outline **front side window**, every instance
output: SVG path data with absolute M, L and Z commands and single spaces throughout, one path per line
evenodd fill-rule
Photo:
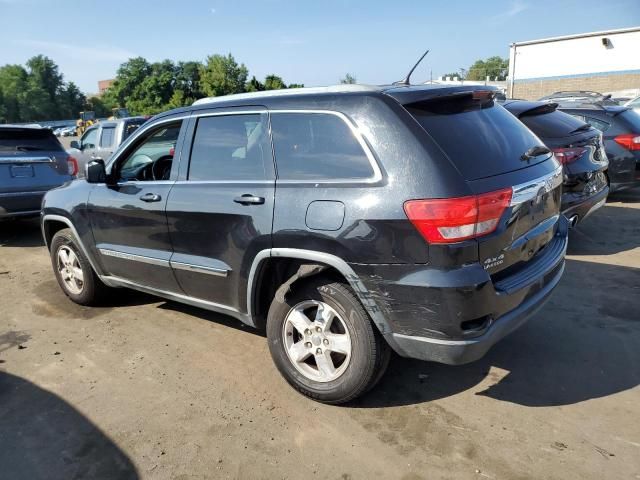
M 269 164 L 272 160 L 268 131 L 267 114 L 231 114 L 218 116 L 202 117 L 198 119 L 191 152 L 188 179 L 194 181 L 247 180 L 261 180 L 269 177 Z
M 339 180 L 371 178 L 374 174 L 372 166 L 362 147 L 345 121 L 336 115 L 321 113 L 273 113 L 271 121 L 278 179 L 285 180 Z
M 157 181 L 169 179 L 176 145 L 179 135 L 182 121 L 170 122 L 152 129 L 144 134 L 137 140 L 132 148 L 118 163 L 114 171 L 118 181 Z
M 81 140 L 81 145 L 83 150 L 96 148 L 98 129 L 94 128 L 86 131 Z
M 102 135 L 100 141 L 100 148 L 104 148 L 112 146 L 114 138 L 115 132 L 115 127 L 102 127 Z

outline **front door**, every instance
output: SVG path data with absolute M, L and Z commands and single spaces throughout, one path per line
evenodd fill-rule
M 109 275 L 148 287 L 171 292 L 181 292 L 169 265 L 172 249 L 167 227 L 165 209 L 170 191 L 178 172 L 177 157 L 174 163 L 174 153 L 179 150 L 183 120 L 166 120 L 144 129 L 135 141 L 109 165 L 107 184 L 97 184 L 90 194 L 88 208 L 93 234 L 102 264 Z
M 271 233 L 274 203 L 275 176 L 268 124 L 268 113 L 263 109 L 197 112 L 192 118 L 184 149 L 191 154 L 181 162 L 179 179 L 171 190 L 167 206 L 167 216 L 170 235 L 174 250 L 171 264 L 179 284 L 188 295 L 244 312 L 246 311 L 246 284 L 252 260 L 258 251 L 271 247 Z

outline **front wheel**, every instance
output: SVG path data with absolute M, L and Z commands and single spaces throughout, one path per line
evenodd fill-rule
M 104 300 L 110 290 L 107 286 L 103 284 L 93 270 L 88 260 L 82 252 L 71 230 L 66 228 L 56 232 L 51 241 L 51 261 L 57 281 L 66 295 L 76 303 L 83 305 L 98 305 Z
M 279 371 L 292 386 L 305 395 L 324 403 L 339 404 L 352 400 L 372 388 L 382 376 L 390 358 L 390 349 L 375 329 L 366 312 L 351 288 L 344 284 L 321 277 L 314 277 L 301 284 L 295 284 L 283 303 L 275 298 L 270 307 L 267 322 L 267 335 L 272 357 Z

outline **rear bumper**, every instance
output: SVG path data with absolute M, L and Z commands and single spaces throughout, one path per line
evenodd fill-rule
M 479 359 L 500 339 L 520 326 L 543 305 L 562 276 L 568 236 L 566 219 L 561 216 L 556 233 L 551 241 L 522 268 L 505 277 L 490 275 L 478 262 L 453 269 L 438 269 L 425 265 L 353 266 L 356 272 L 390 327 L 385 333 L 386 340 L 400 356 L 451 364 L 463 364 Z
M 35 216 L 39 215 L 43 198 L 47 190 L 41 191 L 17 192 L 0 193 L 0 218 L 23 216 Z
M 588 216 L 606 204 L 606 199 L 609 193 L 609 187 L 605 187 L 601 191 L 589 196 L 583 194 L 571 193 L 564 193 L 562 197 L 562 206 L 563 214 L 569 219 L 577 215 L 577 221 L 581 221 Z
M 546 303 L 561 277 L 564 270 L 564 260 L 560 268 L 549 282 L 539 291 L 516 308 L 497 319 L 485 333 L 479 337 L 467 340 L 452 340 L 413 336 L 394 333 L 390 342 L 398 353 L 403 356 L 428 361 L 433 361 L 446 364 L 455 365 L 463 364 L 475 361 L 483 357 L 491 347 L 501 339 L 521 326 Z

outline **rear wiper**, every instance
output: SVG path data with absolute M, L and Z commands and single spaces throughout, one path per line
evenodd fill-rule
M 589 130 L 591 127 L 591 125 L 585 123 L 585 124 L 577 128 L 570 132 L 570 133 L 574 133 L 582 131 Z
M 550 149 L 544 146 L 534 146 L 527 150 L 520 158 L 523 161 L 527 161 L 537 156 L 551 153 Z

